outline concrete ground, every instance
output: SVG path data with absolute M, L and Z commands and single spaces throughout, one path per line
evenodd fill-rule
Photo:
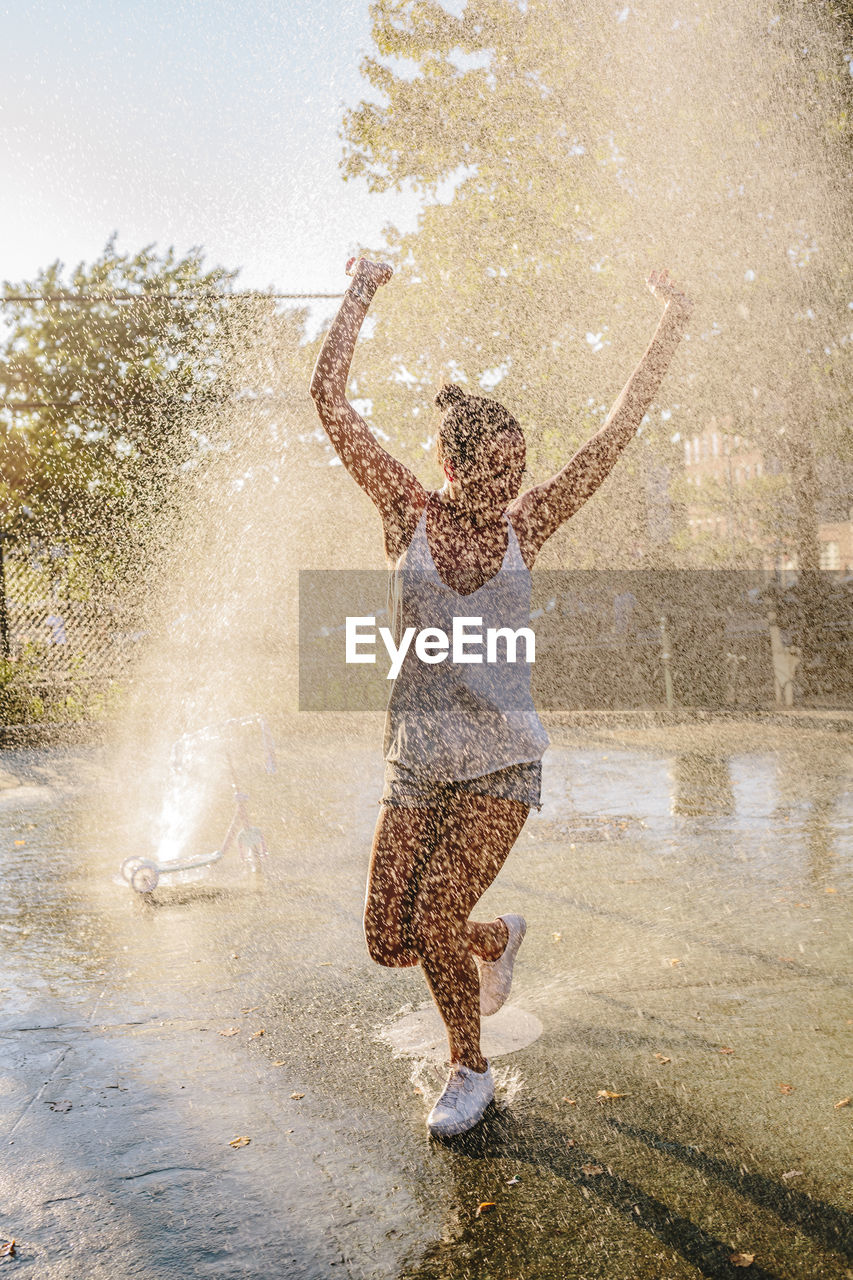
M 0 1240 L 16 1239 L 0 1273 L 40 1280 L 121 1280 L 132 1277 L 324 1278 L 672 1280 L 742 1275 L 783 1280 L 852 1277 L 850 1146 L 853 1086 L 850 981 L 853 798 L 849 738 L 833 732 L 735 724 L 556 732 L 546 762 L 544 798 L 478 915 L 520 910 L 529 919 L 506 1026 L 543 1027 L 539 1038 L 495 1059 L 498 1103 L 475 1132 L 444 1146 L 428 1140 L 424 1120 L 444 1073 L 427 1049 L 394 1056 L 386 1038 L 424 1015 L 425 988 L 419 971 L 381 971 L 366 957 L 360 923 L 366 862 L 382 775 L 374 742 L 306 738 L 282 750 L 276 779 L 244 779 L 272 850 L 260 876 L 245 872 L 236 854 L 142 898 L 116 876 L 124 855 L 151 852 L 125 810 L 142 811 L 137 780 L 117 789 L 104 749 L 11 750 L 0 754 Z M 226 795 L 207 809 L 195 851 L 215 848 L 230 814 Z

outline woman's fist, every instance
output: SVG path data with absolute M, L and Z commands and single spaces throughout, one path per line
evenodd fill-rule
M 374 289 L 388 282 L 393 274 L 393 269 L 388 263 L 377 263 L 363 257 L 353 258 L 349 259 L 346 265 L 346 274 L 352 276 L 359 284 L 372 285 Z

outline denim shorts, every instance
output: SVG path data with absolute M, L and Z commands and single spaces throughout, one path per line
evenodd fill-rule
M 420 772 L 393 761 L 387 761 L 385 767 L 384 791 L 380 803 L 393 807 L 408 808 L 444 807 L 450 799 L 460 794 L 474 794 L 514 800 L 530 808 L 541 809 L 541 760 L 515 764 L 481 776 L 464 780 L 446 781 L 433 779 L 428 771 Z

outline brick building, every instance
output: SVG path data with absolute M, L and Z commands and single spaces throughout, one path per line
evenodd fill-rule
M 766 475 L 779 474 L 781 468 L 775 460 L 766 459 L 762 451 L 745 437 L 732 432 L 733 419 L 729 416 L 710 419 L 706 428 L 699 434 L 684 439 L 684 472 L 688 490 L 687 512 L 689 529 L 693 538 L 710 537 L 723 541 L 740 537 L 758 545 L 762 540 L 755 519 L 749 515 L 749 493 L 744 487 Z M 853 572 L 853 505 L 839 512 L 839 498 L 820 514 L 818 533 L 821 550 L 821 569 Z M 765 533 L 764 569 L 796 570 L 794 550 L 778 541 L 770 545 Z

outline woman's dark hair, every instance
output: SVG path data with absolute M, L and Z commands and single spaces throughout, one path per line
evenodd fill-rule
M 519 422 L 497 401 L 486 397 L 466 394 L 457 384 L 443 384 L 435 398 L 435 404 L 444 412 L 438 434 L 444 453 L 454 466 L 463 469 L 473 461 L 482 442 L 504 432 L 514 432 L 524 437 Z

